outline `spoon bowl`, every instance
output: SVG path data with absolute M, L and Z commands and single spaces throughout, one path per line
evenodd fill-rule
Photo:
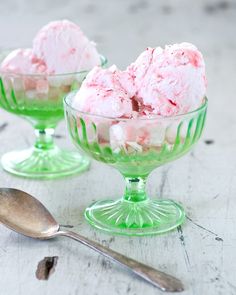
M 59 225 L 50 213 L 38 200 L 27 193 L 16 189 L 10 188 L 0 188 L 0 222 L 2 223 L 12 230 L 19 233 L 32 238 L 44 239 L 48 239 L 53 237 L 59 230 Z

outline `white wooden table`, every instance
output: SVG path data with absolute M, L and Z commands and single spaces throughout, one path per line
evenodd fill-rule
M 0 186 L 18 188 L 33 194 L 49 208 L 61 224 L 72 225 L 74 230 L 113 249 L 178 277 L 185 283 L 186 289 L 182 294 L 187 295 L 205 295 L 236 294 L 236 126 L 236 40 L 235 36 L 236 16 L 236 1 L 163 1 L 140 0 L 104 1 L 39 1 L 13 0 L 0 2 L 0 39 L 2 48 L 29 45 L 31 39 L 39 27 L 51 20 L 61 18 L 68 18 L 79 23 L 85 32 L 98 43 L 99 50 L 113 63 L 123 67 L 133 60 L 148 45 L 152 46 L 184 41 L 194 42 L 204 54 L 207 66 L 209 109 L 205 132 L 200 142 L 193 151 L 181 159 L 153 172 L 148 183 L 148 191 L 151 196 L 168 197 L 183 203 L 189 218 L 180 230 L 162 236 L 135 238 L 108 235 L 90 227 L 83 218 L 83 209 L 94 200 L 108 197 L 115 198 L 121 195 L 124 188 L 122 177 L 113 169 L 100 163 L 93 162 L 90 171 L 78 176 L 52 181 L 37 181 L 18 178 L 4 172 L 0 172 Z M 48 294 L 67 295 L 87 294 L 91 295 L 130 294 L 162 294 L 157 289 L 131 275 L 127 271 L 103 258 L 94 252 L 75 242 L 64 238 L 51 241 L 37 241 L 23 237 L 0 226 L 0 295 Z M 23 120 L 0 110 L 0 154 L 17 148 L 24 148 L 33 143 L 33 132 L 29 124 Z M 58 256 L 58 261 L 54 272 L 47 281 L 38 280 L 35 274 L 39 261 L 48 256 Z M 57 133 L 63 136 L 56 140 L 60 146 L 73 148 L 68 138 L 64 122 L 57 128 Z

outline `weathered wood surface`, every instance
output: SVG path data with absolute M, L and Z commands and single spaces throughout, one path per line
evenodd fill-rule
M 206 129 L 201 141 L 191 153 L 181 159 L 153 172 L 148 182 L 148 192 L 153 196 L 173 198 L 183 203 L 189 218 L 180 230 L 161 236 L 138 238 L 131 238 L 107 235 L 90 227 L 83 218 L 83 209 L 94 200 L 108 197 L 115 198 L 123 193 L 124 184 L 120 175 L 113 169 L 102 164 L 93 162 L 91 169 L 82 175 L 54 181 L 36 181 L 18 178 L 1 171 L 0 186 L 19 188 L 33 194 L 49 208 L 61 224 L 72 225 L 74 230 L 82 233 L 86 236 L 145 263 L 181 278 L 187 287 L 184 295 L 205 295 L 236 294 L 236 130 L 235 101 L 236 85 L 236 40 L 235 36 L 236 16 L 236 1 L 149 1 L 145 0 L 113 1 L 45 1 L 12 0 L 0 2 L 1 48 L 29 45 L 32 37 L 38 28 L 49 20 L 60 18 L 69 18 L 78 22 L 87 34 L 98 43 L 98 47 L 111 62 L 123 67 L 133 60 L 148 45 L 154 46 L 181 41 L 189 41 L 198 45 L 206 59 L 209 86 L 208 95 L 210 102 Z M 37 241 L 23 237 L 0 226 L 0 295 L 49 294 L 65 295 L 85 294 L 103 295 L 118 294 L 161 294 L 161 292 L 83 246 L 64 238 L 52 241 Z M 0 133 L 1 139 L 0 154 L 13 149 L 27 147 L 33 142 L 33 132 L 28 123 L 19 118 L 0 110 Z M 37 280 L 35 273 L 39 262 L 48 256 L 58 256 L 57 264 L 54 272 L 47 281 Z M 57 133 L 63 136 L 57 140 L 59 145 L 73 148 L 67 136 L 64 122 L 57 128 Z

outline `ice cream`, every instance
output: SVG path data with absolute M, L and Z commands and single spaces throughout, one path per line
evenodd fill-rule
M 33 47 L 25 49 L 17 49 L 10 52 L 2 62 L 0 69 L 1 77 L 6 91 L 10 91 L 14 89 L 16 97 L 23 97 L 23 92 L 26 98 L 34 99 L 38 98 L 58 100 L 62 101 L 62 97 L 71 90 L 79 87 L 87 72 L 95 66 L 101 64 L 100 57 L 93 42 L 89 41 L 77 25 L 66 20 L 51 22 L 40 30 L 33 40 Z
M 9 72 L 21 74 L 42 74 L 46 72 L 47 68 L 45 64 L 42 60 L 40 60 L 33 54 L 32 49 L 28 48 L 29 49 L 18 49 L 14 50 L 8 54 L 6 58 L 3 61 L 1 65 L 1 71 L 4 72 Z
M 48 75 L 72 73 L 77 72 L 90 70 L 95 66 L 100 64 L 100 57 L 96 49 L 95 44 L 88 39 L 77 25 L 67 20 L 63 20 L 61 21 L 55 21 L 51 22 L 45 26 L 38 32 L 33 41 L 33 47 L 26 49 L 17 49 L 11 52 L 3 61 L 1 65 L 1 70 L 11 72 L 18 74 L 41 74 L 43 73 Z
M 165 139 L 165 130 L 160 122 L 159 123 L 155 122 L 148 122 L 137 119 L 133 119 L 135 120 L 124 121 L 114 124 L 110 127 L 110 132 L 109 136 L 111 148 L 112 148 L 114 152 L 118 152 L 123 149 L 127 152 L 140 152 L 144 149 L 151 147 L 159 148 L 163 143 Z
M 101 116 L 114 117 L 131 118 L 133 111 L 132 101 L 130 98 L 134 94 L 131 89 L 128 87 L 129 83 L 126 78 L 129 74 L 122 72 L 115 67 L 117 66 L 113 66 L 107 69 L 102 69 L 99 67 L 95 67 L 87 76 L 80 89 L 77 94 L 73 103 L 73 107 L 80 110 L 84 112 L 95 114 Z
M 193 44 L 185 43 L 181 43 L 163 48 L 147 48 L 125 71 L 121 71 L 114 66 L 108 69 L 94 68 L 87 77 L 75 97 L 73 103 L 73 107 L 78 110 L 90 114 L 114 118 L 114 121 L 104 129 L 109 130 L 104 137 L 101 132 L 104 128 L 98 127 L 105 122 L 103 119 L 91 118 L 96 125 L 97 137 L 94 135 L 95 131 L 92 127 L 89 138 L 92 142 L 95 138 L 100 142 L 104 142 L 104 138 L 109 143 L 114 152 L 118 152 L 122 149 L 129 153 L 137 152 L 151 148 L 160 149 L 165 142 L 172 146 L 175 142 L 177 133 L 183 142 L 187 135 L 188 127 L 183 121 L 180 129 L 179 125 L 181 119 L 172 120 L 162 120 L 162 117 L 171 117 L 192 111 L 200 107 L 203 101 L 206 89 L 205 65 L 202 55 Z M 191 131 L 193 132 L 194 126 Z
M 59 74 L 76 72 L 84 70 L 89 70 L 95 66 L 100 64 L 100 58 L 94 43 L 88 40 L 88 39 L 77 25 L 67 20 L 60 21 L 55 21 L 51 22 L 42 28 L 37 34 L 33 41 L 33 54 L 39 59 L 44 61 L 47 66 L 47 72 L 50 74 Z
M 118 112 L 116 108 L 121 109 L 126 108 L 128 100 L 133 108 L 129 113 L 135 114 L 138 110 L 139 116 L 150 116 L 154 115 L 171 116 L 191 111 L 198 108 L 201 104 L 206 91 L 205 65 L 202 55 L 195 46 L 189 43 L 182 43 L 167 46 L 163 49 L 159 47 L 155 48 L 148 48 L 138 57 L 136 61 L 129 66 L 126 71 L 121 71 L 114 67 L 108 70 L 104 70 L 97 68 L 89 75 L 83 84 L 75 99 L 75 104 L 80 110 L 105 116 L 109 114 L 110 117 L 127 117 L 127 112 Z M 119 103 L 119 108 L 115 103 Z M 107 111 L 104 110 L 107 106 Z
M 139 103 L 140 107 L 140 113 L 147 114 L 155 114 L 165 116 L 177 115 L 178 114 L 185 113 L 198 108 L 201 104 L 206 91 L 205 65 L 202 55 L 195 46 L 189 43 L 182 43 L 167 46 L 163 49 L 159 47 L 155 49 L 149 48 L 139 56 L 135 62 L 128 67 L 128 71 L 133 78 L 134 78 L 136 90 L 136 99 Z

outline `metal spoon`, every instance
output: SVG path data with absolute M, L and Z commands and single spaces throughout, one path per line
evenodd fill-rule
M 0 188 L 0 222 L 9 228 L 19 233 L 32 238 L 43 239 L 50 239 L 59 236 L 65 236 L 73 239 L 87 246 L 103 255 L 124 266 L 134 273 L 163 291 L 175 292 L 179 292 L 184 290 L 183 286 L 180 280 L 139 262 L 125 256 L 86 238 L 74 232 L 61 230 L 59 225 L 47 209 L 36 199 L 27 193 L 16 189 L 8 188 Z

